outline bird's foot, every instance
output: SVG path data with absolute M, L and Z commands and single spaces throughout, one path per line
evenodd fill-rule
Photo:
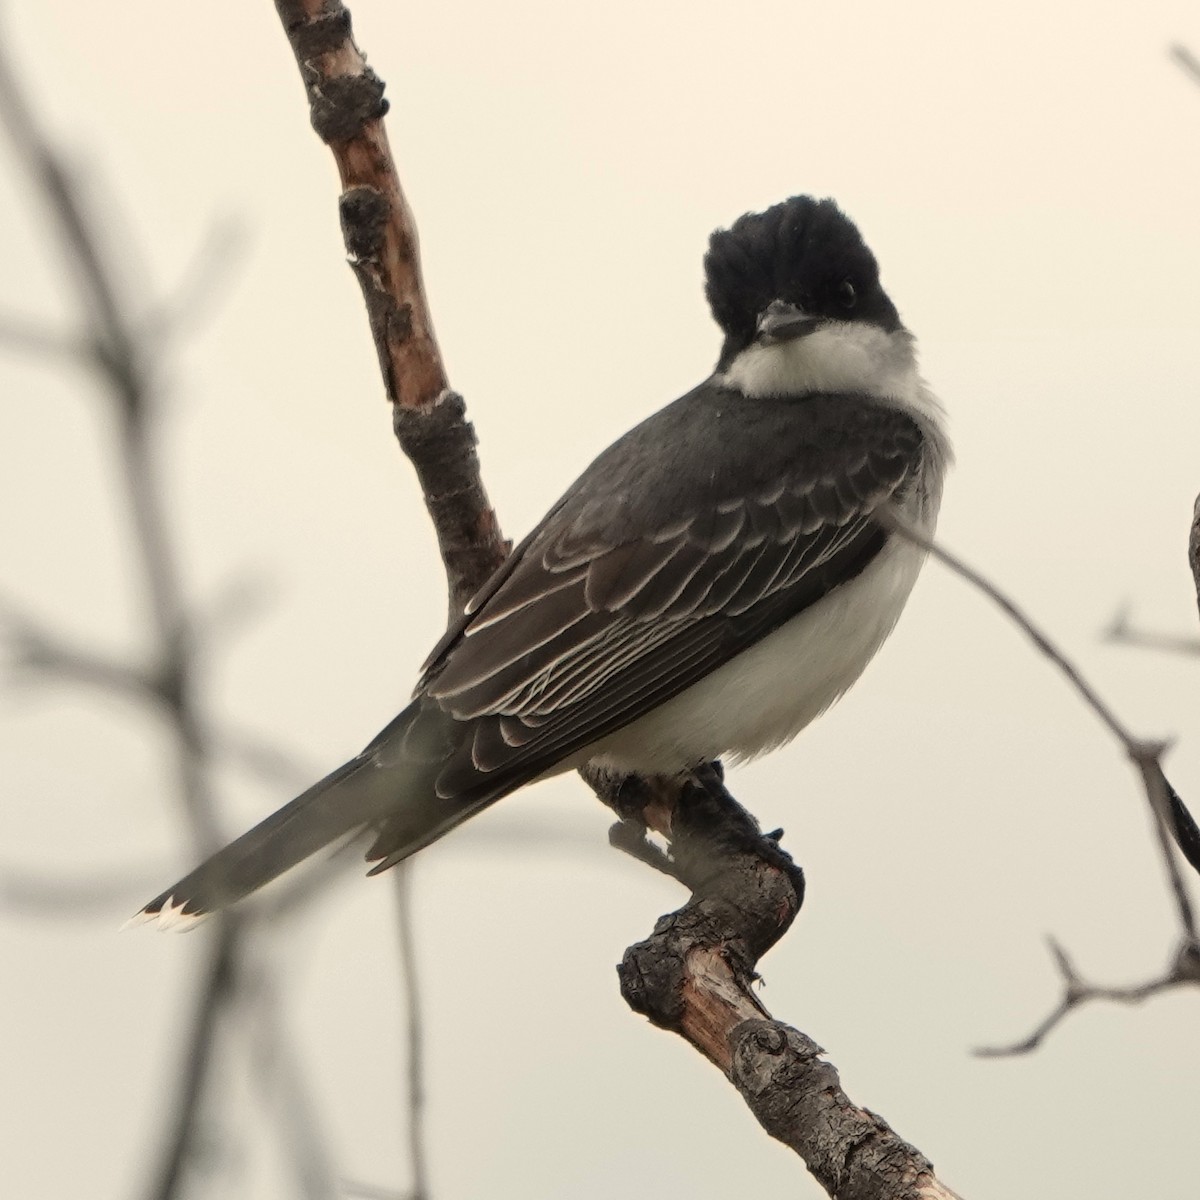
M 731 856 L 749 856 L 780 870 L 791 882 L 796 892 L 798 910 L 803 901 L 805 883 L 803 871 L 780 843 L 784 830 L 778 829 L 764 834 L 756 819 L 736 800 L 724 785 L 724 772 L 719 762 L 704 763 L 692 772 L 692 778 L 681 794 L 677 822 L 679 832 L 691 835 L 687 840 L 698 844 L 699 850 L 695 855 L 720 872 Z M 682 859 L 685 855 L 676 846 L 676 857 Z

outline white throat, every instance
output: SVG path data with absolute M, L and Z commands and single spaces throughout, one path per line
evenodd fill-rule
M 858 322 L 828 321 L 804 337 L 772 344 L 754 343 L 739 353 L 724 373 L 716 376 L 715 382 L 753 398 L 794 397 L 814 393 L 850 393 L 873 396 L 907 411 L 927 431 L 943 464 L 951 458 L 943 409 L 918 372 L 914 337 L 904 329 L 889 333 L 875 325 Z

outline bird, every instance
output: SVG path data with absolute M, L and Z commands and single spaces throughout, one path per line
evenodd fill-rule
M 624 434 L 591 463 L 469 602 L 424 662 L 411 702 L 358 754 L 161 893 L 133 919 L 181 929 L 238 901 L 321 849 L 359 831 L 371 830 L 370 875 L 392 867 L 508 794 L 534 781 L 584 766 L 651 776 L 684 776 L 715 760 L 746 761 L 788 742 L 851 686 L 893 630 L 927 553 L 902 527 L 932 536 L 952 455 L 944 410 L 919 373 L 915 340 L 882 285 L 876 260 L 855 225 L 833 200 L 794 196 L 712 233 L 704 260 L 705 294 L 723 340 L 715 368 L 704 381 Z

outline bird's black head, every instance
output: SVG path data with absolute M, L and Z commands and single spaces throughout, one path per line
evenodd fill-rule
M 759 340 L 776 341 L 799 337 L 829 321 L 868 323 L 890 334 L 902 328 L 897 310 L 880 285 L 877 262 L 856 228 L 832 200 L 797 195 L 760 213 L 743 214 L 729 229 L 713 232 L 705 259 L 706 293 L 713 314 L 726 336 L 718 369 L 724 369 L 740 351 Z

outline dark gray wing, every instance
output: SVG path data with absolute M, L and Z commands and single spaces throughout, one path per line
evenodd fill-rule
M 923 441 L 918 427 L 906 415 L 861 396 L 829 396 L 753 401 L 706 384 L 655 416 L 603 453 L 501 569 L 435 651 L 422 686 L 423 695 L 466 726 L 461 744 L 438 778 L 437 791 L 446 796 L 522 782 L 671 698 L 863 569 L 888 536 L 869 516 L 878 505 L 906 490 L 920 470 Z

